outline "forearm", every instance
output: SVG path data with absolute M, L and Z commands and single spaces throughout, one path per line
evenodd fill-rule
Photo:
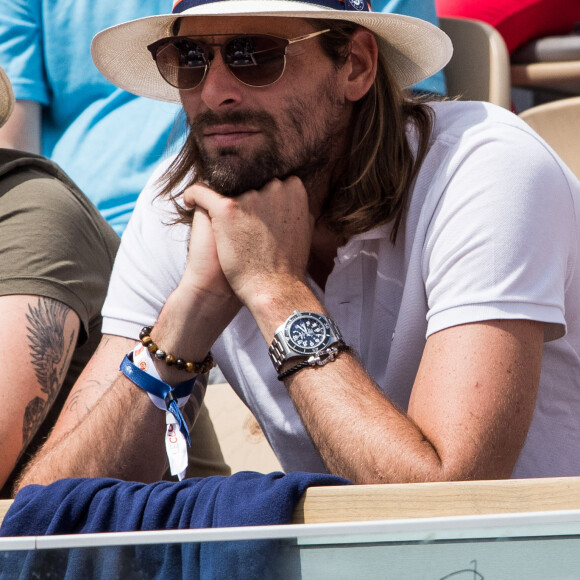
M 52 436 L 29 465 L 19 483 L 18 487 L 34 483 L 47 484 L 59 479 L 70 477 L 110 477 L 148 482 L 160 479 L 167 466 L 164 446 L 165 414 L 153 405 L 145 393 L 121 375 L 103 395 L 80 423 L 56 439 Z
M 328 469 L 357 483 L 393 483 L 501 478 L 509 477 L 524 443 L 533 412 L 541 365 L 543 325 L 529 321 L 507 320 L 477 323 L 451 328 L 429 337 L 411 394 L 408 411 L 404 412 L 396 407 L 368 374 L 354 353 L 344 352 L 324 366 L 303 368 L 284 379 L 287 390 L 305 426 Z M 277 298 L 262 298 L 252 306 L 268 345 L 278 324 L 282 324 L 294 308 L 325 312 L 305 286 L 285 284 L 283 289 L 271 294 Z M 283 370 L 296 363 L 288 360 Z M 269 304 L 270 308 L 260 308 L 258 304 Z
M 435 449 L 425 438 L 414 422 L 392 404 L 371 379 L 353 354 L 341 353 L 335 361 L 322 367 L 307 367 L 285 379 L 286 387 L 304 424 L 329 471 L 358 483 L 375 483 L 421 481 L 432 481 L 446 478 L 444 467 Z M 324 308 L 305 283 L 295 280 L 286 282 L 264 292 L 249 305 L 268 346 L 276 330 L 294 310 L 310 311 L 324 313 Z M 284 365 L 284 370 L 294 365 L 297 361 L 289 361 Z
M 166 352 L 188 361 L 199 362 L 203 361 L 218 337 L 239 310 L 240 304 L 233 296 L 226 298 L 205 292 L 192 297 L 192 293 L 185 283 L 182 283 L 169 297 L 155 325 L 151 335 L 158 346 Z M 170 367 L 160 361 L 154 361 L 162 379 L 169 384 L 174 386 L 188 378 L 188 374 L 174 366 Z
M 127 480 L 150 481 L 161 479 L 168 466 L 164 444 L 165 414 L 152 403 L 147 394 L 118 371 L 122 358 L 137 343 L 129 339 L 105 336 L 97 352 L 78 381 L 50 438 L 31 463 L 20 482 L 20 486 L 36 483 L 46 484 L 65 477 L 113 477 Z M 194 295 L 189 288 L 186 278 L 168 299 L 152 332 L 154 339 L 161 348 L 188 360 L 199 361 L 204 359 L 218 335 L 229 322 L 239 307 L 238 301 L 230 300 L 230 309 L 223 297 Z M 156 365 L 164 381 L 173 386 L 189 378 L 189 374 L 158 361 Z M 186 417 L 192 424 L 194 417 Z
M 368 376 L 353 354 L 343 352 L 335 361 L 322 367 L 307 367 L 284 380 L 291 398 L 309 434 L 329 471 L 360 484 L 423 482 L 464 478 L 458 474 L 447 472 L 446 468 L 433 445 L 425 438 L 421 431 L 407 415 L 395 407 Z
M 41 426 L 58 396 L 69 367 L 77 339 L 80 323 L 76 313 L 60 302 L 43 296 L 23 295 L 9 295 L 0 298 L 0 318 L 3 323 L 0 333 L 0 339 L 5 344 L 10 344 L 19 355 L 15 357 L 7 355 L 1 358 L 3 372 L 0 378 L 0 396 L 3 402 L 0 412 L 0 489 L 14 475 L 13 470 Z
M 436 450 L 407 415 L 396 408 L 368 375 L 356 357 L 355 353 L 343 352 L 332 362 L 320 367 L 306 367 L 286 378 L 285 385 L 304 425 L 329 471 L 361 484 L 443 480 L 448 478 Z M 253 310 L 268 346 L 278 326 L 284 322 L 294 309 L 324 313 L 324 307 L 305 284 L 297 282 L 284 284 L 274 297 L 262 296 L 253 306 Z M 285 370 L 297 363 L 290 360 L 281 369 Z

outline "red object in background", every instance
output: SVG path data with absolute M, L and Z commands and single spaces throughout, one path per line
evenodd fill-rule
M 476 19 L 486 22 L 498 30 L 503 37 L 510 53 L 532 39 L 552 35 L 560 35 L 569 33 L 576 23 L 580 22 L 580 0 L 436 0 L 437 13 L 441 17 L 455 17 Z

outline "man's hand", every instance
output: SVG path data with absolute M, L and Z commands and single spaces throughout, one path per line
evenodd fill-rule
M 191 228 L 187 262 L 182 278 L 177 287 L 169 296 L 152 332 L 152 338 L 166 351 L 182 359 L 197 362 L 202 362 L 217 338 L 230 323 L 239 311 L 241 304 L 231 288 L 223 272 L 218 259 L 215 239 L 208 214 L 202 207 L 196 207 Z M 163 381 L 174 386 L 184 379 L 182 371 L 159 362 L 155 364 Z
M 259 191 L 251 190 L 235 198 L 226 198 L 202 185 L 196 185 L 186 190 L 184 198 L 186 204 L 204 210 L 211 221 L 219 264 L 231 288 L 240 301 L 251 309 L 254 301 L 261 296 L 274 295 L 287 284 L 297 280 L 304 281 L 311 243 L 314 220 L 309 211 L 308 195 L 301 181 L 296 177 L 291 177 L 283 181 L 274 178 Z
M 206 210 L 201 207 L 196 207 L 194 212 L 189 245 L 187 265 L 182 280 L 182 284 L 187 284 L 193 292 L 202 294 L 207 293 L 219 299 L 231 300 L 235 296 L 222 270 L 218 257 L 215 239 L 210 219 Z

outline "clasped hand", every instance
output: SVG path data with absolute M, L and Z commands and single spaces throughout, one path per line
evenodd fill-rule
M 213 294 L 234 294 L 240 302 L 251 308 L 252 301 L 262 295 L 274 296 L 289 283 L 296 280 L 304 281 L 309 256 L 314 220 L 309 210 L 308 195 L 300 179 L 293 176 L 283 181 L 275 178 L 259 190 L 250 190 L 235 198 L 226 198 L 202 184 L 191 185 L 184 193 L 184 203 L 195 210 L 190 242 L 187 275 L 195 286 Z

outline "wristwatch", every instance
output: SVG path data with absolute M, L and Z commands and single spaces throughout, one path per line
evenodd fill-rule
M 336 344 L 344 344 L 343 337 L 333 320 L 322 314 L 295 310 L 291 316 L 276 330 L 273 341 L 269 349 L 269 355 L 278 374 L 284 362 L 294 358 L 313 359 L 313 364 L 322 355 L 329 353 Z

